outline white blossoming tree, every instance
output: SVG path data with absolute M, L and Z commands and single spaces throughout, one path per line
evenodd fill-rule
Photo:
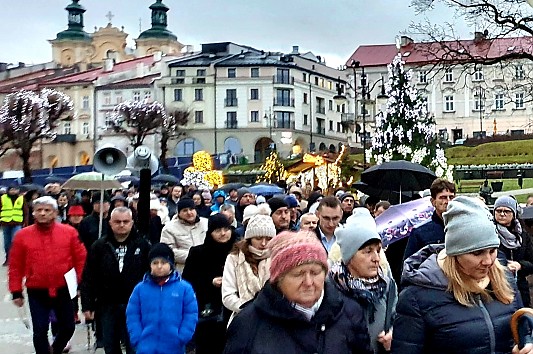
M 38 93 L 31 91 L 21 90 L 8 95 L 5 99 L 3 105 L 0 109 L 0 131 L 3 139 L 8 139 L 7 148 L 15 150 L 23 162 L 24 182 L 31 182 L 30 156 L 35 143 L 43 139 L 48 139 L 53 140 L 56 136 L 56 129 L 61 120 L 70 119 L 72 114 L 73 104 L 70 97 L 58 91 L 49 89 L 44 89 Z
M 438 144 L 435 128 L 435 121 L 433 116 L 427 109 L 426 100 L 420 95 L 415 87 L 411 84 L 412 72 L 404 70 L 404 62 L 399 54 L 388 67 L 389 75 L 386 91 L 388 98 L 386 110 L 383 116 L 376 116 L 376 129 L 373 135 L 371 148 L 367 156 L 374 159 L 377 164 L 392 160 L 406 160 L 424 165 L 434 171 L 437 176 L 453 180 L 452 173 L 452 166 L 448 166 L 444 151 Z

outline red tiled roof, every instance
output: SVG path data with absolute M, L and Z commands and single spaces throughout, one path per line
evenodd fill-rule
M 533 37 L 513 37 L 511 38 L 481 39 L 479 40 L 463 40 L 455 42 L 443 42 L 417 43 L 413 42 L 400 48 L 400 52 L 406 64 L 419 65 L 443 60 L 456 61 L 468 61 L 468 58 L 473 57 L 479 59 L 492 59 L 501 57 L 505 55 L 524 52 L 529 53 L 533 52 Z M 360 66 L 366 67 L 379 66 L 384 66 L 392 62 L 393 58 L 398 52 L 395 44 L 388 44 L 384 45 L 365 45 L 358 47 L 345 64 L 350 67 L 353 60 L 360 62 Z M 452 54 L 443 48 L 443 44 L 449 48 L 458 51 L 464 48 L 464 53 L 469 53 L 470 56 L 463 55 L 459 52 Z
M 43 70 L 26 74 L 11 78 L 8 78 L 0 81 L 0 93 L 10 93 L 18 90 L 25 89 L 30 90 L 37 89 L 38 83 L 48 78 L 57 77 L 56 73 L 61 75 L 64 71 L 64 69 L 47 69 Z
M 149 75 L 144 77 L 139 78 L 135 78 L 117 82 L 111 83 L 113 84 L 105 85 L 104 87 L 109 89 L 117 87 L 133 87 L 140 86 L 144 85 L 147 86 L 153 83 L 154 79 L 160 77 L 160 76 L 159 72 L 158 74 Z

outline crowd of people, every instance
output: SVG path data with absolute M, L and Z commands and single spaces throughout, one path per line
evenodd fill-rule
M 139 194 L 134 188 L 101 193 L 62 191 L 60 185 L 48 185 L 44 192 L 21 193 L 17 186 L 10 186 L 0 198 L 0 223 L 3 232 L 10 291 L 15 305 L 22 307 L 27 296 L 33 324 L 33 338 L 36 354 L 68 352 L 80 309 L 87 323 L 94 323 L 97 346 L 103 347 L 106 354 L 185 353 L 400 353 L 533 353 L 533 343 L 519 349 L 513 342 L 509 322 L 514 311 L 531 304 L 527 276 L 533 273 L 533 247 L 529 231 L 532 224 L 520 219 L 520 206 L 512 196 L 498 197 L 491 212 L 480 198 L 457 196 L 454 183 L 437 178 L 430 187 L 430 199 L 434 209 L 432 217 L 412 230 L 410 236 L 384 249 L 374 218 L 384 218 L 391 203 L 342 189 L 329 193 L 305 190 L 297 185 L 289 186 L 284 194 L 269 196 L 254 195 L 248 188 L 197 190 L 192 186 L 162 186 L 151 191 L 149 225 L 140 225 L 138 210 Z M 73 269 L 78 280 L 77 298 L 70 295 L 64 275 Z M 52 321 L 53 343 L 47 340 Z

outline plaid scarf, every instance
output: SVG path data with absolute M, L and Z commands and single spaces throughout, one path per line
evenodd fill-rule
M 333 282 L 337 289 L 347 296 L 353 298 L 366 308 L 368 309 L 367 313 L 369 314 L 369 323 L 373 323 L 377 303 L 385 294 L 387 284 L 384 278 L 383 273 L 381 268 L 378 269 L 378 275 L 373 278 L 356 278 L 352 276 L 346 266 L 343 262 L 337 262 L 332 267 L 330 271 L 330 275 Z

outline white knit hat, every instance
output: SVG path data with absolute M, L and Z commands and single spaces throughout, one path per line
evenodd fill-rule
M 158 210 L 158 212 L 161 208 L 161 205 L 159 201 L 159 200 L 155 199 L 157 200 L 150 200 L 150 210 Z
M 243 219 L 242 221 L 243 223 L 250 219 L 252 216 L 257 215 L 258 211 L 258 206 L 251 204 L 253 205 L 247 205 L 249 206 L 245 207 L 243 214 Z
M 271 217 L 270 216 L 270 209 L 267 204 L 261 204 L 257 209 L 257 215 L 253 215 L 249 220 L 245 232 L 245 239 L 249 239 L 255 237 L 272 237 L 276 236 L 276 229 Z

